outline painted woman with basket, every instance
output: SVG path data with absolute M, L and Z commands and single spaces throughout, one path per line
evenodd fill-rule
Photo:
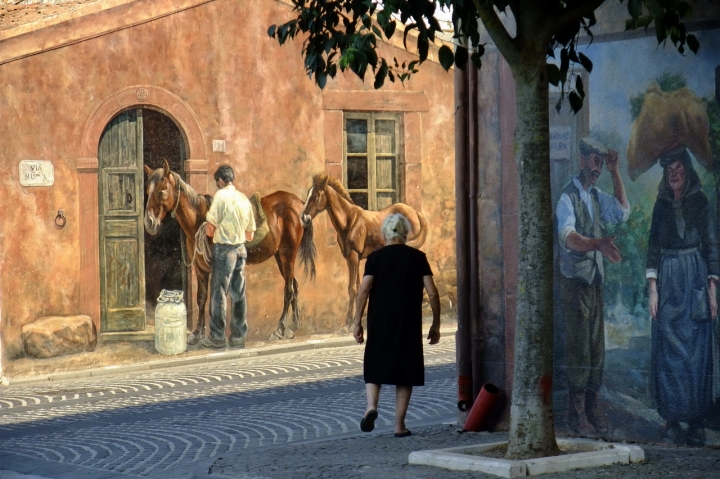
M 659 161 L 663 174 L 653 212 L 649 239 L 646 276 L 649 284 L 649 307 L 652 318 L 652 383 L 658 411 L 667 422 L 663 436 L 664 441 L 678 444 L 701 445 L 705 443 L 704 421 L 713 405 L 713 357 L 713 321 L 717 314 L 716 284 L 719 278 L 718 248 L 711 206 L 701 187 L 700 179 L 693 167 L 690 156 L 684 145 L 661 155 Z M 689 424 L 686 431 L 680 425 L 680 421 Z

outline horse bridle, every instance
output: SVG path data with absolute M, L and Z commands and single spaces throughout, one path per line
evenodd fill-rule
M 176 212 L 179 205 L 180 199 L 180 183 L 178 180 L 177 184 L 176 201 L 176 203 L 171 213 L 171 218 L 176 218 Z

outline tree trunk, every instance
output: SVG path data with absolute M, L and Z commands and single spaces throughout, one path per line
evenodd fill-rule
M 508 458 L 528 458 L 555 455 L 558 451 L 554 427 L 552 402 L 553 344 L 553 304 L 552 215 L 549 146 L 549 130 L 548 91 L 544 52 L 533 55 L 532 59 L 512 68 L 516 84 L 517 118 L 515 141 L 520 184 L 520 209 L 518 298 L 514 355 L 514 371 L 509 439 Z

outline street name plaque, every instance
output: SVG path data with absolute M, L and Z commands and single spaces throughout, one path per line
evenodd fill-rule
M 19 169 L 19 181 L 22 186 L 52 186 L 54 183 L 54 167 L 51 161 L 43 160 L 24 160 L 20 162 Z

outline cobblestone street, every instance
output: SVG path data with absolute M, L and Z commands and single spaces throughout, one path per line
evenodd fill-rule
M 393 437 L 394 388 L 386 388 L 381 396 L 377 426 L 370 435 L 359 432 L 359 422 L 365 403 L 362 375 L 362 346 L 350 346 L 245 358 L 127 374 L 15 385 L 0 390 L 0 479 L 113 479 L 146 477 L 156 479 L 295 479 L 315 478 L 450 479 L 491 478 L 496 476 L 408 464 L 409 452 L 505 440 L 505 433 L 459 433 L 456 418 L 455 348 L 452 334 L 445 334 L 438 347 L 426 347 L 426 387 L 415 389 L 407 417 L 412 436 L 400 439 Z M 686 448 L 643 445 L 647 462 L 640 464 L 605 467 L 541 476 L 550 479 L 595 479 L 647 477 L 691 479 L 712 479 L 720 476 L 720 450 L 711 448 Z
M 21 470 L 10 465 L 25 465 L 23 472 L 46 477 L 190 477 L 198 462 L 239 450 L 258 451 L 284 444 L 311 441 L 359 434 L 359 423 L 365 404 L 362 376 L 362 347 L 354 346 L 230 361 L 128 375 L 14 386 L 0 390 L 0 469 Z M 451 420 L 454 414 L 455 366 L 454 339 L 449 335 L 436 347 L 426 348 L 427 387 L 416 389 L 408 415 L 408 424 L 424 424 Z M 394 395 L 392 389 L 383 395 L 380 410 L 384 412 L 378 424 L 378 430 L 391 428 Z

